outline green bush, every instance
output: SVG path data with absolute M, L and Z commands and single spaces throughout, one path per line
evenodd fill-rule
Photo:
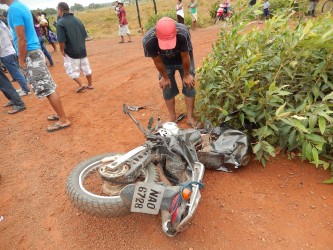
M 149 17 L 147 22 L 144 27 L 145 27 L 146 30 L 148 30 L 155 26 L 158 20 L 162 18 L 163 17 L 168 17 L 174 19 L 176 22 L 177 20 L 177 16 L 175 11 L 173 10 L 169 10 L 171 11 L 167 11 L 159 13 L 156 15 L 152 15 Z M 191 26 L 192 22 L 191 18 L 189 15 L 185 15 L 184 23 L 188 28 Z M 200 22 L 198 23 L 199 27 L 200 27 Z
M 210 12 L 210 17 L 215 19 L 217 10 L 218 10 L 219 6 L 220 3 L 217 1 L 212 5 Z
M 245 24 L 237 14 L 234 19 L 238 21 L 228 30 L 222 29 L 218 40 L 213 47 L 213 53 L 207 57 L 198 71 L 200 85 L 199 96 L 197 104 L 201 115 L 201 120 L 211 119 L 216 124 L 228 118 L 228 114 L 236 110 L 241 110 L 231 122 L 236 126 L 241 124 L 244 128 L 248 121 L 255 128 L 247 132 L 253 137 L 252 149 L 257 158 L 265 165 L 270 156 L 275 156 L 275 146 L 287 151 L 296 151 L 302 159 L 306 159 L 318 166 L 333 169 L 332 147 L 333 139 L 333 62 L 333 20 L 329 17 L 325 17 L 315 20 L 301 21 L 294 29 L 289 26 L 290 19 L 284 16 L 276 16 L 266 22 L 265 28 L 261 31 L 256 29 L 244 33 Z

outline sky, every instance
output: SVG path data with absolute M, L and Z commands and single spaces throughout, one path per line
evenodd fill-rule
M 19 0 L 23 3 L 28 6 L 31 10 L 39 8 L 41 9 L 50 8 L 56 8 L 57 4 L 60 2 L 65 2 L 70 6 L 74 5 L 74 3 L 78 3 L 84 6 L 87 6 L 92 3 L 98 4 L 99 3 L 105 3 L 112 2 L 115 0 Z M 0 3 L 0 8 L 4 9 L 8 9 L 6 5 L 1 5 Z

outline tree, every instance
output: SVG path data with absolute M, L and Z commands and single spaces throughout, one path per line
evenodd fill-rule
M 74 5 L 70 7 L 70 10 L 73 11 L 83 11 L 84 9 L 83 5 L 76 3 Z
M 90 3 L 92 4 L 89 4 L 88 8 L 91 9 L 97 9 L 102 7 L 102 5 L 100 4 Z
M 57 14 L 57 10 L 53 8 L 46 8 L 44 11 L 47 15 L 48 16 Z

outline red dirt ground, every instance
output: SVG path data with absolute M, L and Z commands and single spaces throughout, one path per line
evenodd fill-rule
M 33 95 L 24 97 L 28 110 L 13 116 L 7 115 L 7 109 L 1 107 L 0 116 L 0 133 L 1 137 L 0 154 L 0 172 L 2 176 L 0 187 L 0 214 L 4 219 L 0 224 L 0 249 L 185 249 L 330 249 L 333 244 L 333 197 L 332 186 L 320 184 L 329 177 L 329 173 L 297 160 L 290 161 L 284 156 L 277 157 L 264 169 L 255 159 L 246 167 L 235 173 L 227 173 L 207 171 L 204 178 L 205 186 L 198 212 L 191 225 L 186 231 L 173 238 L 166 237 L 160 229 L 160 216 L 133 214 L 118 218 L 98 218 L 79 212 L 70 202 L 66 194 L 66 178 L 75 165 L 88 158 L 102 153 L 127 151 L 143 143 L 144 138 L 134 124 L 122 112 L 122 105 L 125 101 L 128 105 L 148 105 L 148 108 L 134 114 L 138 119 L 146 124 L 148 117 L 160 115 L 164 121 L 168 116 L 157 81 L 157 73 L 151 59 L 144 57 L 140 37 L 134 37 L 134 42 L 130 44 L 118 44 L 118 39 L 93 40 L 87 43 L 89 57 L 93 70 L 95 90 L 87 90 L 79 94 L 75 93 L 77 85 L 65 75 L 61 53 L 52 53 L 57 65 L 50 70 L 56 82 L 66 111 L 72 123 L 71 128 L 49 134 L 45 130 L 48 125 L 47 116 L 53 113 L 47 99 L 39 100 Z M 192 33 L 196 66 L 200 66 L 204 57 L 211 51 L 211 45 L 216 39 L 219 32 L 218 25 L 210 28 L 198 30 Z M 4 96 L 0 94 L 0 104 L 6 103 Z M 185 121 L 179 126 L 186 127 Z

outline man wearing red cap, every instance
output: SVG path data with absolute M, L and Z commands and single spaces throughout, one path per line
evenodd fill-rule
M 185 25 L 175 22 L 172 18 L 164 17 L 157 22 L 156 26 L 149 30 L 144 36 L 143 41 L 144 52 L 146 57 L 151 57 L 156 67 L 160 74 L 159 86 L 163 89 L 163 94 L 169 114 L 170 121 L 175 122 L 176 120 L 175 103 L 175 97 L 179 92 L 175 78 L 175 73 L 178 69 L 183 82 L 183 87 L 182 92 L 185 97 L 185 101 L 187 109 L 187 120 L 188 124 L 197 129 L 198 124 L 195 120 L 193 115 L 196 92 L 194 88 L 195 82 L 194 83 L 195 70 L 193 56 L 193 50 L 189 32 Z

